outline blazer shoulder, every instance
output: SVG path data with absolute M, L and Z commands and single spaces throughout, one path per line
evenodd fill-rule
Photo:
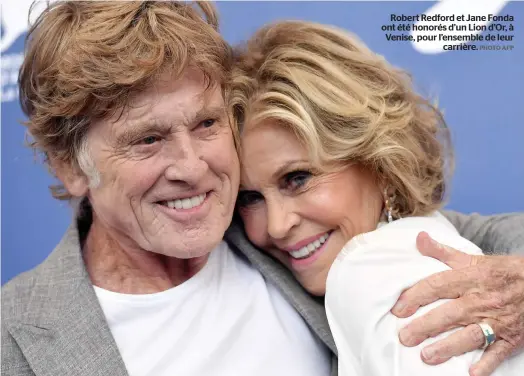
M 44 305 L 49 303 L 49 300 L 56 300 L 56 296 L 60 293 L 61 289 L 68 289 L 68 285 L 74 282 L 80 278 L 84 278 L 84 266 L 75 226 L 70 226 L 59 243 L 41 263 L 32 269 L 21 273 L 2 286 L 2 319 L 16 318 L 20 318 L 23 314 L 27 313 L 26 308 L 39 309 Z
M 32 294 L 32 292 L 38 278 L 39 270 L 40 266 L 38 266 L 33 269 L 22 273 L 18 275 L 3 285 L 1 290 L 2 300 L 1 304 L 2 310 L 2 320 L 19 317 L 21 313 L 25 311 L 25 308 L 29 302 Z

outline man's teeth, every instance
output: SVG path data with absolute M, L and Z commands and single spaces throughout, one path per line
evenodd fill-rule
M 300 250 L 290 252 L 290 254 L 293 258 L 297 259 L 306 258 L 322 245 L 327 239 L 329 236 L 329 234 L 324 234 L 323 236 L 309 244 L 299 249 Z
M 170 208 L 181 209 L 190 209 L 194 207 L 199 206 L 204 200 L 206 196 L 205 192 L 203 194 L 196 196 L 188 198 L 174 200 L 166 201 L 166 205 Z

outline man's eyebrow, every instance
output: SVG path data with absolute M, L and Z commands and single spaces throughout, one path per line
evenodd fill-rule
M 273 174 L 272 177 L 274 180 L 280 179 L 283 174 L 288 172 L 298 165 L 303 165 L 304 163 L 308 163 L 308 160 L 303 159 L 299 159 L 297 160 L 290 160 L 281 165 Z
M 216 106 L 210 106 L 204 107 L 197 111 L 195 115 L 191 121 L 189 122 L 195 122 L 200 121 L 211 118 L 218 118 L 222 117 L 227 114 L 226 113 L 226 109 L 225 105 L 220 105 Z
M 130 144 L 136 141 L 141 137 L 146 135 L 149 133 L 167 133 L 173 126 L 161 120 L 155 119 L 140 119 L 140 120 L 129 122 L 123 126 L 124 129 L 116 132 L 116 146 L 122 146 Z
M 166 133 L 174 127 L 178 123 L 182 123 L 179 125 L 189 126 L 195 123 L 211 118 L 220 118 L 226 115 L 226 109 L 225 105 L 220 105 L 216 106 L 212 106 L 204 107 L 195 112 L 192 116 L 179 120 L 156 119 L 148 117 L 129 121 L 121 127 L 126 128 L 116 132 L 116 146 L 124 146 L 136 141 L 139 138 L 151 132 Z

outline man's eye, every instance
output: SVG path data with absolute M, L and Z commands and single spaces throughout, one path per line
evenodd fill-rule
M 141 144 L 146 145 L 151 145 L 159 141 L 160 141 L 161 138 L 158 136 L 148 136 L 143 138 L 137 143 Z
M 284 180 L 285 184 L 285 188 L 292 190 L 294 190 L 300 188 L 306 184 L 311 177 L 312 175 L 310 172 L 306 171 L 295 171 L 285 175 Z
M 218 120 L 214 119 L 207 119 L 203 121 L 199 124 L 205 128 L 209 128 L 213 126 L 216 122 Z
M 258 192 L 252 191 L 240 191 L 238 195 L 237 202 L 237 206 L 240 208 L 245 208 L 257 203 L 263 200 L 263 196 Z

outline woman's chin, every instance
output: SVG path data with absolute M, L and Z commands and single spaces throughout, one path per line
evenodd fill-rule
M 319 297 L 323 297 L 325 296 L 326 288 L 326 280 L 311 280 L 309 277 L 308 280 L 303 280 L 300 276 L 296 276 L 299 282 L 306 291 L 310 294 Z

